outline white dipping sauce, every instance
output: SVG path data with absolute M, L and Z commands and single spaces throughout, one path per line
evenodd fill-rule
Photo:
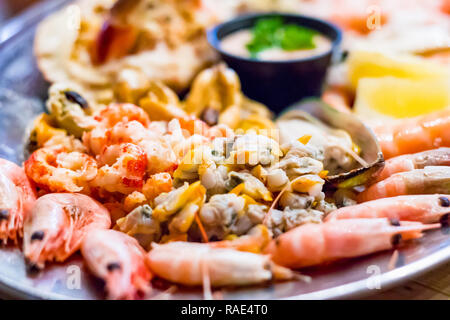
M 320 34 L 313 36 L 313 40 L 316 47 L 312 49 L 301 49 L 289 51 L 284 50 L 281 48 L 269 48 L 258 53 L 258 60 L 272 60 L 276 61 L 298 59 L 309 57 L 321 54 L 331 49 L 332 43 L 330 39 Z M 248 58 L 250 57 L 250 53 L 246 47 L 246 46 L 252 39 L 252 33 L 250 29 L 244 29 L 226 36 L 226 37 L 222 39 L 220 45 L 221 49 L 231 54 Z

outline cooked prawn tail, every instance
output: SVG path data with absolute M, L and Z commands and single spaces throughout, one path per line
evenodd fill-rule
M 279 281 L 298 280 L 308 282 L 312 279 L 308 276 L 303 275 L 288 268 L 279 265 L 273 262 L 270 262 L 270 269 L 272 273 L 272 279 L 275 280 Z

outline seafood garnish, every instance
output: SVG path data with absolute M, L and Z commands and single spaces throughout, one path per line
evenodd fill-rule
M 56 83 L 49 88 L 49 98 L 47 101 L 47 109 L 59 127 L 65 129 L 70 134 L 78 138 L 80 138 L 84 132 L 88 131 L 95 127 L 97 123 L 92 116 L 93 108 L 89 106 L 88 102 L 70 85 L 62 83 Z

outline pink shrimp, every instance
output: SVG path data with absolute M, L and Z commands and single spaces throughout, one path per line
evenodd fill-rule
M 401 119 L 391 125 L 378 125 L 373 128 L 377 136 L 385 158 L 386 159 L 405 154 L 409 154 L 432 149 L 442 147 L 450 147 L 450 109 L 447 109 L 410 119 Z
M 128 142 L 136 144 L 143 140 L 153 138 L 152 132 L 145 127 L 141 122 L 134 120 L 127 122 L 119 122 L 110 128 L 100 126 L 93 129 L 83 135 L 83 143 L 90 151 L 96 155 L 99 155 L 104 149 L 106 147 L 113 144 L 118 144 Z
M 83 143 L 95 154 L 101 156 L 110 145 L 118 145 L 124 143 L 131 143 L 143 149 L 147 157 L 147 169 L 150 174 L 154 174 L 160 172 L 173 172 L 177 166 L 177 158 L 171 146 L 163 139 L 162 134 L 146 128 L 139 121 L 134 120 L 127 122 L 120 122 L 116 124 L 111 128 L 107 128 L 99 127 L 92 130 L 83 136 Z
M 0 159 L 0 241 L 6 243 L 8 239 L 10 239 L 17 243 L 19 237 L 23 236 L 23 223 L 26 216 L 36 200 L 36 194 L 34 188 L 28 179 L 23 169 L 12 162 L 2 159 Z
M 128 194 L 136 190 L 140 190 L 144 183 L 144 176 L 146 172 L 147 162 L 147 158 L 146 154 L 142 148 L 131 143 L 122 143 L 124 144 L 107 146 L 99 157 L 99 162 L 101 166 L 98 171 L 96 178 L 92 182 L 92 186 L 102 188 L 109 192 L 119 192 L 124 194 Z
M 64 148 L 57 147 L 37 149 L 24 164 L 25 172 L 29 178 L 35 182 L 39 187 L 52 192 L 75 192 L 86 191 L 88 186 L 88 182 L 94 179 L 97 173 L 97 163 L 93 158 L 86 154 L 78 152 L 65 152 Z
M 150 119 L 146 112 L 141 108 L 133 104 L 127 103 L 113 103 L 103 109 L 99 110 L 99 112 L 94 115 L 94 119 L 98 121 L 103 126 L 109 128 L 120 122 L 129 122 L 134 120 L 140 122 L 144 127 L 148 127 L 150 123 Z
M 108 229 L 111 223 L 109 211 L 102 205 L 88 196 L 82 194 L 72 193 L 54 193 L 42 196 L 36 201 L 34 206 L 30 213 L 26 218 L 24 225 L 24 231 L 23 252 L 25 257 L 30 265 L 39 268 L 43 268 L 46 261 L 56 261 L 61 262 L 65 260 L 80 248 L 82 240 L 87 233 L 91 228 Z
M 365 190 L 357 196 L 358 202 L 363 202 L 378 199 L 402 195 L 425 194 L 432 194 L 437 193 L 450 194 L 450 166 L 430 166 L 423 169 L 418 169 L 410 171 L 397 173 L 382 181 L 376 183 Z
M 426 195 L 400 196 L 375 200 L 356 205 L 341 208 L 328 214 L 325 221 L 341 219 L 368 218 L 387 218 L 408 221 L 417 221 L 423 223 L 435 223 L 440 221 L 443 224 L 447 224 L 450 212 L 450 195 L 437 194 L 435 195 Z
M 437 228 L 441 225 L 425 225 L 418 222 L 400 222 L 384 218 L 380 219 L 357 219 L 335 220 L 320 224 L 305 224 L 289 231 L 272 240 L 264 252 L 271 255 L 273 261 L 282 266 L 290 268 L 299 268 L 318 265 L 340 259 L 356 257 L 390 249 L 398 245 L 401 240 L 420 238 L 423 230 Z
M 428 166 L 450 166 L 450 148 L 437 148 L 439 149 L 429 150 L 418 153 L 399 156 L 392 158 L 386 161 L 383 169 L 377 177 L 376 183 L 387 178 L 396 173 L 410 171 L 416 169 L 422 169 Z
M 209 277 L 210 282 L 212 286 L 240 285 L 247 285 L 263 283 L 274 278 L 282 280 L 292 279 L 295 275 L 289 270 L 273 264 L 268 256 L 249 252 L 241 251 L 220 247 L 214 247 L 204 243 L 180 242 L 168 242 L 170 243 L 159 245 L 153 245 L 152 250 L 148 253 L 147 258 L 151 271 L 156 275 L 166 280 L 177 283 L 192 286 L 200 285 L 204 283 L 205 275 Z
M 146 263 L 145 259 L 146 253 L 135 239 L 122 232 L 111 230 L 96 229 L 91 231 L 84 237 L 81 248 L 81 252 L 86 263 L 91 272 L 99 278 L 105 281 L 105 288 L 109 299 L 133 299 L 137 297 L 139 293 L 147 294 L 150 290 L 150 280 L 152 276 Z

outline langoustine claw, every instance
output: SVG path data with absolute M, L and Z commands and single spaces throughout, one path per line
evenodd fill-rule
M 86 234 L 82 243 L 81 252 L 88 267 L 93 274 L 105 281 L 105 288 L 109 299 L 133 299 L 137 297 L 139 293 L 147 294 L 150 290 L 150 280 L 152 276 L 145 261 L 145 255 L 146 253 L 135 239 L 121 232 L 112 230 L 95 229 Z
M 54 193 L 42 196 L 35 203 L 33 208 L 27 217 L 24 224 L 24 233 L 23 252 L 30 265 L 39 268 L 43 268 L 46 261 L 54 261 L 62 262 L 79 249 L 82 241 L 85 235 L 91 229 L 108 229 L 111 223 L 109 211 L 102 205 L 88 196 L 82 194 L 70 193 Z
M 16 244 L 19 237 L 23 236 L 23 223 L 27 214 L 36 200 L 36 196 L 35 191 L 22 168 L 11 162 L 0 158 L 0 241 L 6 243 L 8 239 L 12 239 Z
M 360 218 L 385 218 L 409 221 L 417 221 L 423 223 L 434 223 L 438 222 L 447 223 L 450 212 L 450 195 L 437 194 L 433 195 L 424 195 L 402 196 L 375 200 L 366 202 L 353 206 L 343 207 L 330 213 L 326 218 L 325 221 Z
M 406 222 L 384 218 L 382 219 L 358 219 L 336 220 L 320 224 L 306 224 L 293 229 L 271 241 L 264 252 L 271 255 L 274 262 L 282 266 L 292 268 L 298 268 L 317 265 L 340 259 L 356 257 L 390 249 L 398 245 L 402 239 L 407 240 L 422 237 L 422 231 L 439 227 L 441 225 L 425 225 L 418 222 Z

